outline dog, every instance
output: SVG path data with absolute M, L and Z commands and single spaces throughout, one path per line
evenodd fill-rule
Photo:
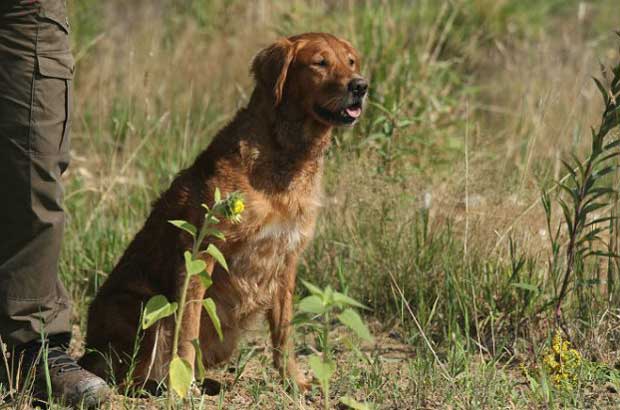
M 369 84 L 360 73 L 361 57 L 349 42 L 326 33 L 307 33 L 280 39 L 259 52 L 252 61 L 251 70 L 256 83 L 248 104 L 216 136 L 190 167 L 180 172 L 154 205 L 148 218 L 98 292 L 88 311 L 87 353 L 80 363 L 95 374 L 120 381 L 130 372 L 135 383 L 165 380 L 170 360 L 174 319 L 168 316 L 136 338 L 142 310 L 152 296 L 162 294 L 169 300 L 177 300 L 184 277 L 183 252 L 192 246 L 191 237 L 167 222 L 182 219 L 201 227 L 204 216 L 203 204 L 212 205 L 216 187 L 225 195 L 240 191 L 246 204 L 240 224 L 222 221 L 217 226 L 227 239 L 213 242 L 228 260 L 229 272 L 225 271 L 208 256 L 203 256 L 214 284 L 206 290 L 197 276 L 191 279 L 187 300 L 213 298 L 224 334 L 221 342 L 208 315 L 201 313 L 201 303 L 188 303 L 181 325 L 178 355 L 194 366 L 197 357 L 191 340 L 199 339 L 204 367 L 208 368 L 225 361 L 231 356 L 243 331 L 258 316 L 265 315 L 269 323 L 275 367 L 283 377 L 289 377 L 303 390 L 310 388 L 309 381 L 298 369 L 290 336 L 297 261 L 313 235 L 322 195 L 321 182 L 325 154 L 330 144 L 332 128 L 340 126 L 351 126 L 357 122 L 363 110 Z

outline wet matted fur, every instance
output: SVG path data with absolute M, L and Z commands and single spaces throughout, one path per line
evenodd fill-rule
M 142 308 L 152 296 L 160 294 L 177 301 L 184 274 L 183 252 L 191 247 L 191 238 L 167 221 L 183 219 L 200 226 L 205 215 L 201 203 L 212 204 L 215 187 L 225 194 L 240 191 L 246 204 L 241 224 L 223 222 L 217 227 L 225 234 L 226 242 L 214 242 L 228 261 L 230 274 L 204 256 L 214 283 L 206 292 L 198 278 L 191 280 L 188 300 L 211 298 L 215 301 L 224 336 L 223 343 L 219 340 L 208 315 L 201 315 L 201 303 L 189 303 L 182 320 L 179 355 L 194 365 L 195 353 L 191 341 L 199 337 L 205 367 L 212 366 L 229 358 L 248 322 L 263 314 L 270 324 L 274 363 L 281 373 L 292 377 L 301 388 L 308 388 L 308 382 L 298 370 L 290 340 L 293 296 L 298 258 L 312 237 L 321 202 L 321 181 L 324 154 L 330 143 L 332 127 L 353 124 L 360 117 L 368 83 L 360 76 L 360 57 L 350 43 L 326 33 L 307 33 L 282 39 L 259 52 L 250 67 L 257 83 L 247 107 L 240 109 L 230 123 L 220 131 L 190 167 L 182 171 L 156 202 L 143 228 L 139 231 L 98 293 L 89 310 L 87 342 L 88 354 L 80 361 L 84 367 L 103 377 L 113 376 L 117 382 L 124 380 L 135 345 L 139 346 L 132 375 L 133 382 L 162 381 L 166 377 L 172 341 L 173 319 L 169 317 L 150 328 L 136 341 Z M 103 359 L 105 354 L 110 354 L 110 360 Z

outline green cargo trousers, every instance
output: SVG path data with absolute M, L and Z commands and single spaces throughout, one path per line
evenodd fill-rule
M 69 164 L 69 135 L 71 103 L 71 85 L 74 63 L 70 50 L 65 0 L 0 0 L 0 336 L 9 348 L 40 338 L 42 333 L 50 336 L 61 337 L 70 335 L 70 299 L 59 279 L 57 270 L 63 232 L 64 216 L 62 205 L 63 191 L 60 177 Z

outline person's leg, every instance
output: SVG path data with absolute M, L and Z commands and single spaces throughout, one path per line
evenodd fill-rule
M 22 359 L 22 368 L 32 368 L 35 375 L 35 395 L 45 397 L 45 390 L 37 387 L 45 384 L 45 375 L 39 353 L 45 348 L 53 396 L 70 404 L 83 404 L 87 407 L 96 406 L 110 392 L 102 379 L 82 369 L 65 351 L 70 338 L 70 305 L 68 296 L 59 279 L 57 270 L 64 224 L 61 176 L 69 162 L 68 135 L 70 123 L 71 80 L 73 73 L 73 59 L 70 52 L 64 0 L 11 0 L 0 5 L 0 230 L 3 234 L 0 240 L 0 336 L 13 356 L 13 364 Z
M 63 231 L 62 187 L 60 177 L 68 164 L 69 101 L 73 63 L 69 47 L 68 34 L 60 24 L 41 19 L 37 4 L 16 6 L 0 15 L 0 127 L 0 229 L 3 233 L 0 243 L 0 338 L 11 348 L 41 338 L 42 333 L 68 339 L 70 335 L 70 305 L 68 296 L 58 277 L 57 269 Z

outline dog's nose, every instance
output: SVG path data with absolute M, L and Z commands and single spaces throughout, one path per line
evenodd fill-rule
M 355 78 L 349 82 L 348 87 L 349 91 L 353 93 L 353 95 L 359 97 L 363 97 L 366 93 L 368 89 L 368 83 L 365 79 L 361 78 Z

